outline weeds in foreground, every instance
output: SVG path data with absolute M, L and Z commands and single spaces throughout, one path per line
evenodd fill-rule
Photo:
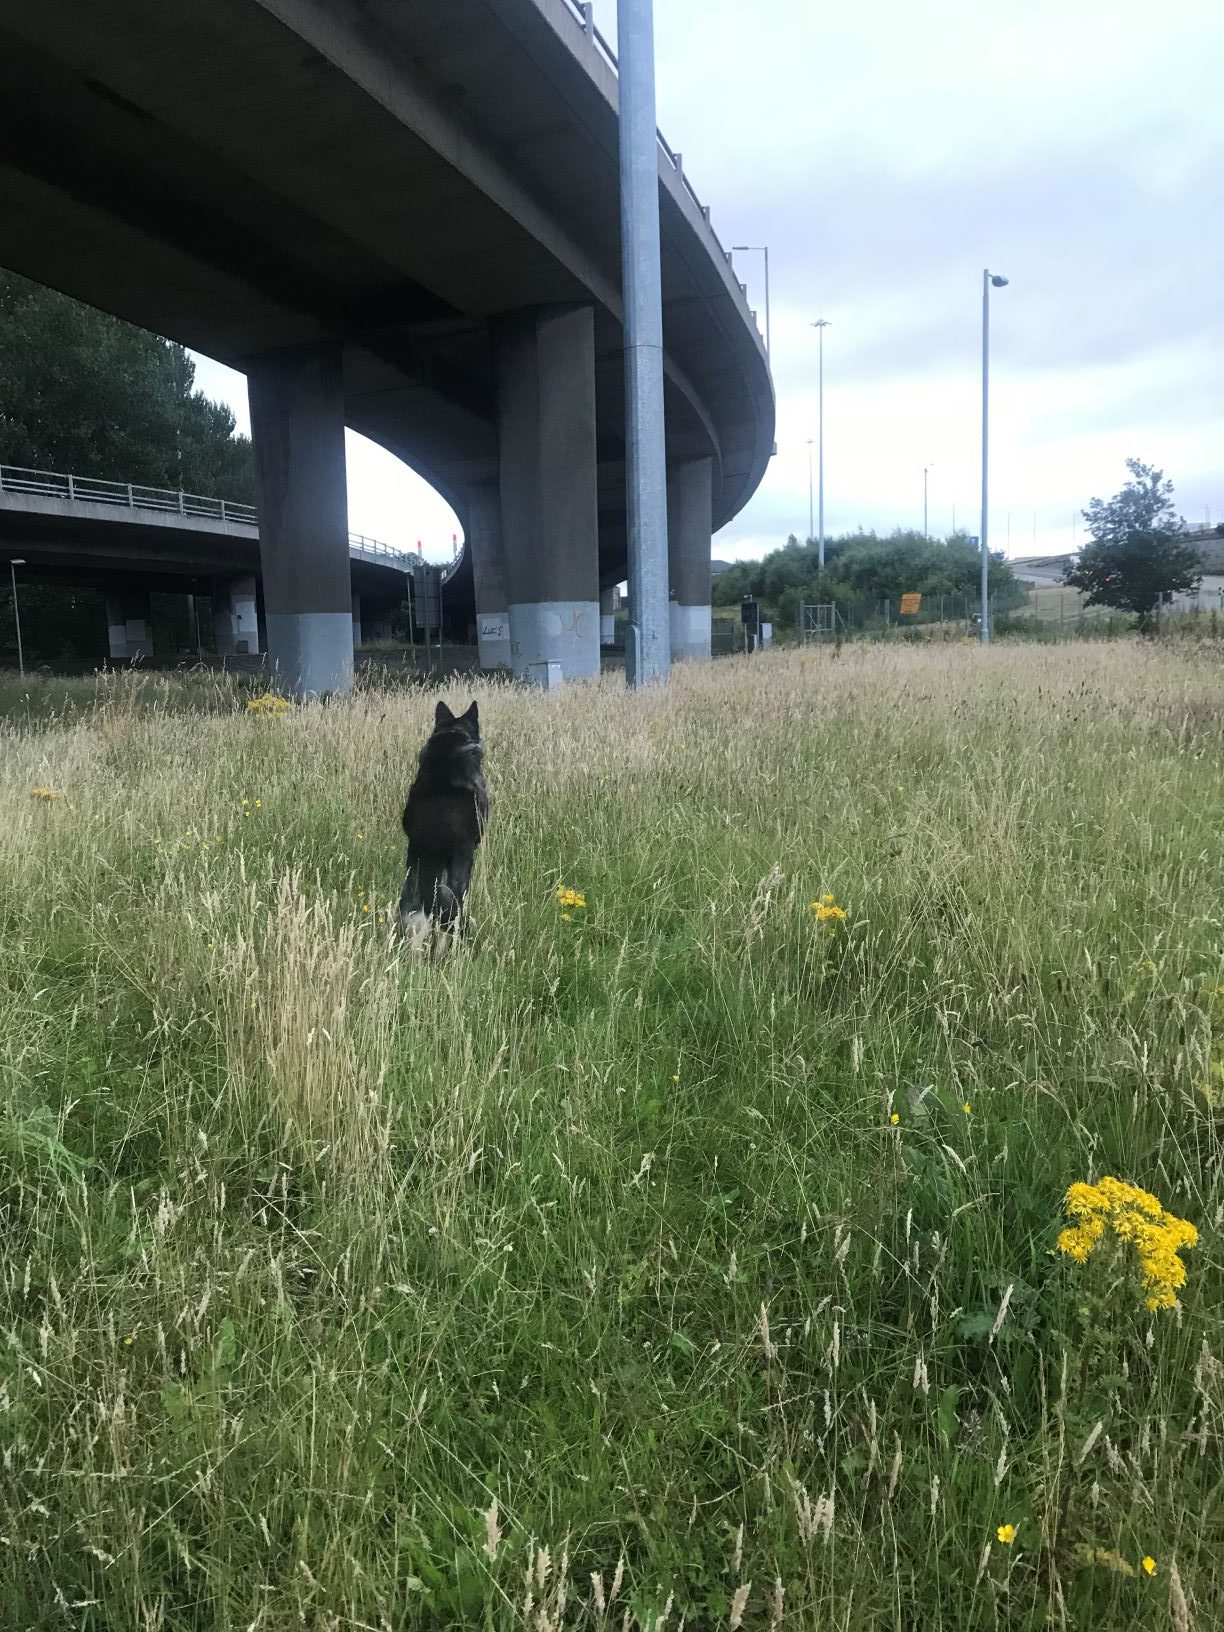
M 1221 1483 L 1224 972 L 1220 919 L 1224 676 L 1202 653 L 1101 645 L 1011 649 L 872 648 L 755 658 L 681 672 L 667 692 L 629 698 L 611 681 L 547 697 L 481 687 L 494 818 L 476 870 L 471 941 L 438 958 L 405 956 L 390 933 L 402 862 L 396 819 L 432 700 L 370 690 L 347 702 L 251 718 L 244 690 L 214 679 L 193 706 L 119 678 L 0 728 L 0 1629 L 59 1624 L 91 1631 L 378 1627 L 936 1629 L 1212 1627 L 1224 1619 Z M 1069 1189 L 1094 1240 L 1082 1260 L 1057 1248 Z M 1152 1234 L 1183 1224 L 1178 1276 Z

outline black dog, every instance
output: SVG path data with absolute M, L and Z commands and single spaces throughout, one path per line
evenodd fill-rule
M 406 877 L 400 899 L 400 923 L 405 935 L 422 935 L 433 925 L 447 930 L 460 927 L 475 855 L 488 819 L 488 796 L 482 768 L 484 751 L 480 738 L 477 702 L 473 701 L 466 713 L 456 717 L 442 700 L 437 703 L 434 729 L 420 753 L 418 773 L 409 792 L 402 822 L 407 839 Z

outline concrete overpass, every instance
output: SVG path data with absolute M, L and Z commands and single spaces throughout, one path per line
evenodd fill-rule
M 0 465 L 0 551 L 5 559 L 22 557 L 21 579 L 101 589 L 106 598 L 110 657 L 117 661 L 150 655 L 152 648 L 148 598 L 153 590 L 194 595 L 205 590 L 212 599 L 217 650 L 222 654 L 259 654 L 265 643 L 260 601 L 260 534 L 255 506 L 170 490 Z M 349 534 L 352 642 L 390 637 L 392 611 L 410 596 L 409 577 L 421 558 L 364 536 Z M 460 558 L 444 572 L 444 611 L 455 599 L 462 619 L 470 615 L 470 590 Z
M 519 675 L 550 659 L 571 676 L 598 672 L 600 594 L 626 575 L 616 73 L 613 57 L 572 0 L 153 0 L 0 0 L 0 215 L 5 259 L 14 269 L 246 371 L 259 480 L 263 577 L 270 653 L 287 683 L 307 692 L 347 684 L 352 646 L 343 431 L 345 422 L 402 456 L 452 503 L 466 529 L 484 662 L 509 661 Z M 743 507 L 761 480 L 773 446 L 774 400 L 763 343 L 725 254 L 675 155 L 659 144 L 673 647 L 676 656 L 709 653 L 709 536 Z

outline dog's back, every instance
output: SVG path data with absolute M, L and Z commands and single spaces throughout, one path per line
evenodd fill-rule
M 475 855 L 488 815 L 488 798 L 483 773 L 483 746 L 480 740 L 477 703 L 473 702 L 465 714 L 456 717 L 443 701 L 437 703 L 434 730 L 420 753 L 418 773 L 412 785 L 403 814 L 403 826 L 407 840 L 406 875 L 400 901 L 400 921 L 406 933 L 426 929 L 431 923 L 447 929 L 456 926 L 461 919 Z

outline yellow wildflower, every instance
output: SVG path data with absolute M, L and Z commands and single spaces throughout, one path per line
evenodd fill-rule
M 1142 1561 L 1142 1567 L 1147 1575 L 1152 1576 L 1156 1575 L 1158 1568 L 1156 1560 L 1150 1555 L 1146 1555 Z
M 1108 1231 L 1119 1241 L 1134 1245 L 1149 1309 L 1172 1307 L 1187 1274 L 1179 1252 L 1197 1244 L 1198 1233 L 1194 1225 L 1167 1212 L 1151 1193 L 1107 1176 L 1094 1185 L 1075 1183 L 1068 1188 L 1065 1206 L 1074 1222 L 1059 1234 L 1057 1248 L 1076 1262 L 1084 1263 Z
M 996 1531 L 997 1540 L 1004 1545 L 1011 1545 L 1015 1538 L 1017 1533 L 1015 1525 L 1008 1523 L 999 1526 Z
M 836 904 L 835 896 L 831 892 L 823 895 L 817 900 L 810 902 L 810 908 L 819 923 L 825 923 L 832 929 L 837 922 L 845 921 L 847 915 L 844 909 Z
M 891 1125 L 895 1126 L 899 1125 L 901 1119 L 899 1113 L 894 1112 L 891 1114 L 890 1121 Z
M 293 705 L 289 699 L 269 691 L 261 695 L 247 700 L 246 709 L 248 713 L 264 715 L 280 715 L 291 709 Z
M 46 802 L 51 802 L 59 799 L 61 795 L 59 791 L 51 788 L 36 786 L 31 789 L 32 796 L 41 801 Z
M 556 898 L 559 905 L 563 907 L 574 908 L 586 908 L 586 897 L 582 892 L 565 886 L 559 886 L 556 892 Z
M 962 1103 L 962 1110 L 964 1115 L 969 1116 L 973 1114 L 973 1109 L 970 1102 L 967 1101 Z
M 572 921 L 572 914 L 568 912 L 561 912 L 561 921 L 568 922 Z

